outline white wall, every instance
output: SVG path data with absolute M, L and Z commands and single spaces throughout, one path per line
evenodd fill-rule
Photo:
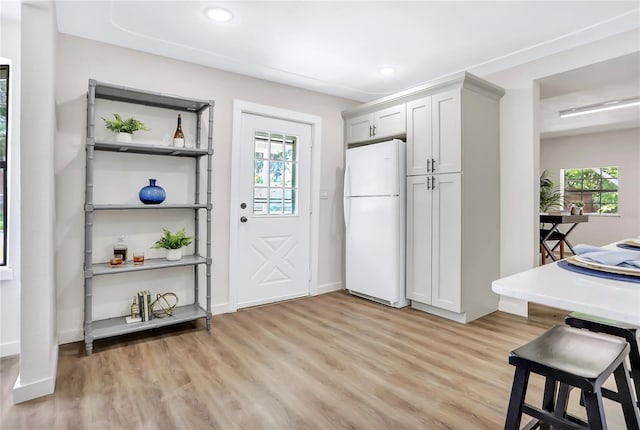
M 21 263 L 20 254 L 20 144 L 20 48 L 20 3 L 15 2 L 0 3 L 0 56 L 11 61 L 10 70 L 11 77 L 9 98 L 10 102 L 8 146 L 8 162 L 9 180 L 7 185 L 8 195 L 8 212 L 5 216 L 5 233 L 7 237 L 7 266 L 0 268 L 0 357 L 18 354 L 20 350 L 20 267 Z
M 81 340 L 83 331 L 83 218 L 85 153 L 84 148 L 87 82 L 89 78 L 115 84 L 202 99 L 212 99 L 216 102 L 214 115 L 213 244 L 212 309 L 214 313 L 226 312 L 228 299 L 229 200 L 232 117 L 233 99 L 239 99 L 320 116 L 322 120 L 321 188 L 328 190 L 329 199 L 320 201 L 319 291 L 342 288 L 344 274 L 343 261 L 343 234 L 340 193 L 343 157 L 343 123 L 340 112 L 359 103 L 352 101 L 169 59 L 66 35 L 59 35 L 58 44 L 56 94 L 58 120 L 55 159 L 57 199 L 56 250 L 58 323 L 60 343 Z M 125 287 L 130 280 L 123 277 L 115 291 L 104 293 L 106 288 L 97 291 L 108 304 L 94 311 L 116 316 L 126 313 L 125 303 L 130 303 L 127 290 L 136 291 L 136 286 Z M 145 184 L 137 180 L 128 185 L 135 194 Z M 170 119 L 168 128 L 175 127 L 175 119 Z M 97 119 L 96 131 L 102 126 L 102 120 Z M 134 281 L 143 282 L 142 277 L 133 277 Z
M 52 2 L 24 3 L 21 11 L 21 57 L 22 63 L 21 120 L 21 174 L 22 200 L 21 213 L 29 216 L 22 217 L 21 232 L 21 257 L 26 269 L 21 271 L 20 372 L 13 391 L 15 403 L 53 393 L 57 367 L 56 311 L 55 306 L 54 228 L 55 206 L 53 159 L 54 155 L 55 109 L 54 91 L 55 81 L 56 23 Z
M 536 119 L 539 102 L 539 91 L 536 80 L 587 65 L 639 51 L 640 29 L 634 30 L 527 63 L 523 65 L 482 77 L 506 89 L 506 93 L 501 102 L 501 275 L 506 276 L 537 265 L 537 257 L 539 248 L 538 213 L 539 152 L 540 148 L 538 126 Z M 501 300 L 500 309 L 507 310 L 526 315 L 526 302 L 504 304 Z
M 602 245 L 626 238 L 640 236 L 640 128 L 629 129 L 541 140 L 540 159 L 540 172 L 546 169 L 557 179 L 561 168 L 598 167 L 619 166 L 619 211 L 618 215 L 590 216 L 588 223 L 581 224 L 572 231 L 570 239 L 572 244 L 583 243 L 595 245 Z

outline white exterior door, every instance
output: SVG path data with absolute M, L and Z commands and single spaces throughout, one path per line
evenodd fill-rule
M 311 140 L 312 128 L 310 124 L 245 113 L 241 114 L 241 139 L 238 168 L 238 195 L 231 198 L 231 204 L 238 204 L 238 209 L 230 211 L 237 219 L 230 219 L 232 232 L 236 228 L 237 246 L 231 256 L 231 267 L 235 268 L 232 281 L 237 297 L 237 308 L 278 301 L 308 295 L 310 278 Z

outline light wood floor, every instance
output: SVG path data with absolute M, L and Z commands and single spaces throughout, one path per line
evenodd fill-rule
M 201 322 L 139 335 L 96 341 L 93 356 L 85 356 L 82 342 L 60 346 L 56 394 L 13 406 L 11 391 L 19 370 L 16 357 L 0 359 L 1 405 L 1 429 L 440 429 L 502 429 L 514 371 L 507 361 L 509 351 L 535 338 L 554 323 L 562 323 L 564 312 L 542 307 L 534 309 L 529 319 L 497 312 L 466 325 L 459 324 L 408 308 L 393 309 L 339 292 L 250 309 L 214 317 L 210 333 Z M 532 375 L 529 400 L 539 402 L 543 382 Z M 624 429 L 619 413 L 612 403 L 608 409 L 611 429 Z

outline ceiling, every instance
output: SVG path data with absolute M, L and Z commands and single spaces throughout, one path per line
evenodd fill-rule
M 540 88 L 540 134 L 542 138 L 549 138 L 588 133 L 640 127 L 640 106 L 595 113 L 568 118 L 560 118 L 559 111 L 598 104 L 610 101 L 640 97 L 640 51 L 631 54 L 576 69 L 539 80 Z
M 481 76 L 576 46 L 640 27 L 640 3 L 636 1 L 408 1 L 369 2 L 365 1 L 222 1 L 95 1 L 55 0 L 58 26 L 60 32 L 255 77 L 361 101 L 368 101 L 461 71 L 468 71 Z M 548 81 L 543 87 L 543 94 L 548 98 L 579 91 L 580 82 L 593 87 L 592 78 L 586 74 L 575 80 L 575 76 Z M 215 23 L 205 16 L 204 9 L 216 5 L 233 12 L 234 19 L 226 23 Z M 392 66 L 397 72 L 390 76 L 382 76 L 378 70 L 384 66 Z M 616 68 L 606 72 L 616 80 L 621 71 Z

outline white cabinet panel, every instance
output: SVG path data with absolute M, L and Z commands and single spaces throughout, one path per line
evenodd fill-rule
M 406 288 L 407 298 L 429 304 L 431 303 L 431 272 L 432 252 L 431 248 L 432 238 L 432 219 L 431 215 L 432 201 L 431 189 L 427 189 L 427 181 L 431 180 L 431 176 L 413 176 L 407 178 L 407 247 Z
M 407 116 L 407 175 L 424 175 L 430 173 L 430 167 L 432 156 L 432 114 L 431 97 L 426 97 L 408 103 L 406 108 Z
M 447 174 L 445 175 L 433 175 L 413 176 L 407 178 L 407 298 L 453 312 L 461 312 L 461 275 L 460 269 L 461 247 L 461 174 Z
M 454 312 L 461 312 L 461 269 L 460 265 L 461 259 L 461 174 L 434 175 L 432 182 L 432 253 L 432 290 L 431 305 Z
M 431 173 L 452 173 L 461 171 L 461 153 L 462 149 L 461 140 L 462 127 L 461 120 L 461 95 L 460 90 L 453 90 L 432 96 L 432 124 L 433 128 L 432 157 L 436 162 L 431 166 Z
M 407 175 L 454 173 L 461 171 L 461 94 L 459 90 L 453 90 L 423 98 L 407 103 Z
M 372 140 L 378 141 L 387 137 L 399 136 L 405 134 L 406 130 L 406 107 L 404 103 L 364 115 L 351 118 L 345 120 L 346 134 L 346 143 L 354 143 Z
M 367 115 L 353 118 L 346 120 L 345 126 L 346 128 L 346 139 L 347 143 L 359 142 L 368 140 L 371 136 L 373 123 L 373 116 Z

